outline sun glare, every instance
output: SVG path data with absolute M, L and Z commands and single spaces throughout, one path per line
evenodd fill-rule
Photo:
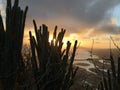
M 51 34 L 49 37 L 49 42 L 51 42 L 53 37 L 52 36 Z
M 65 36 L 63 39 L 63 47 L 64 49 L 67 45 L 67 42 L 70 41 L 71 42 L 71 46 L 73 46 L 75 41 L 75 39 L 79 39 L 75 37 L 78 35 L 76 34 L 70 34 L 69 36 Z M 50 34 L 49 39 L 50 44 L 53 38 L 52 34 L 51 36 Z M 55 39 L 53 41 L 55 44 Z
M 80 45 L 82 47 L 91 48 L 91 44 L 92 46 L 91 41 L 92 43 L 91 39 L 81 39 L 83 38 L 79 36 L 81 35 L 74 33 L 73 33 L 69 34 L 69 35 L 64 37 L 63 40 L 63 49 L 66 48 L 68 40 L 69 41 L 71 42 L 71 47 L 75 46 L 74 45 L 75 40 L 78 40 L 78 47 Z M 94 48 L 104 48 L 102 47 L 106 48 L 109 48 L 109 42 L 108 38 L 110 37 L 105 37 L 107 38 L 103 40 L 105 41 L 101 40 L 103 41 L 99 40 L 95 40 L 95 43 Z M 29 43 L 29 32 L 26 30 L 24 34 L 25 34 L 24 37 L 24 42 L 22 43 L 27 44 L 29 45 L 30 41 Z M 49 42 L 50 44 L 53 38 L 53 36 L 51 33 L 49 36 Z M 56 40 L 54 38 L 53 43 L 54 45 Z M 35 36 L 35 33 L 33 32 L 32 31 L 32 35 Z M 58 44 L 59 46 L 59 43 Z

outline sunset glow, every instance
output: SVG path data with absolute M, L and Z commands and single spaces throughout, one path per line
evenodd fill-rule
M 59 30 L 62 28 L 66 29 L 66 32 L 65 37 L 63 40 L 65 46 L 68 40 L 70 40 L 73 46 L 74 41 L 77 40 L 80 42 L 80 46 L 89 48 L 91 47 L 91 43 L 93 39 L 95 40 L 95 44 L 94 47 L 97 48 L 109 48 L 109 40 L 111 35 L 119 47 L 120 45 L 120 4 L 119 0 L 110 1 L 110 2 L 106 0 L 91 0 L 91 3 L 89 3 L 89 0 L 85 0 L 83 1 L 79 0 L 71 1 L 68 3 L 63 0 L 56 2 L 56 4 L 54 7 L 53 2 L 55 0 L 46 1 L 42 0 L 38 1 L 40 0 L 31 1 L 33 0 L 24 0 L 26 1 L 21 1 L 20 4 L 23 7 L 23 9 L 27 2 L 28 7 L 29 6 L 30 6 L 30 10 L 28 12 L 26 27 L 24 35 L 24 44 L 29 44 L 29 31 L 32 31 L 34 36 L 32 20 L 35 19 L 38 25 L 44 24 L 44 23 L 49 26 L 50 32 L 49 42 L 51 41 L 52 37 L 52 35 L 51 37 L 55 25 L 58 25 Z M 1 0 L 0 3 L 0 10 L 2 11 L 1 13 L 5 22 L 5 6 L 6 2 L 5 0 Z M 33 4 L 34 2 L 34 6 Z

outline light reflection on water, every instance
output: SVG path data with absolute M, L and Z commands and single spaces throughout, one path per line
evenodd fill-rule
M 91 54 L 87 51 L 82 49 L 78 51 L 77 52 L 75 58 L 76 59 L 86 59 L 91 58 L 90 55 Z M 93 58 L 98 58 L 98 56 L 94 55 L 93 54 Z
M 77 52 L 74 63 L 74 65 L 79 67 L 82 68 L 86 69 L 88 71 L 94 73 L 88 69 L 93 68 L 94 68 L 93 62 L 92 64 L 91 62 L 86 59 L 91 58 L 90 55 L 90 53 L 89 52 L 82 49 L 78 52 Z M 84 63 L 89 65 L 84 65 L 86 66 L 82 65 L 79 65 L 79 63 Z M 93 56 L 92 58 L 97 58 L 98 60 L 98 56 L 94 55 Z

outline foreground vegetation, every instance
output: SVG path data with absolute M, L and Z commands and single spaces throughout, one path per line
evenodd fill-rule
M 35 21 L 33 21 L 34 27 L 35 27 L 36 41 L 35 39 L 31 32 L 29 33 L 30 37 L 31 55 L 27 61 L 25 62 L 29 62 L 29 64 L 24 62 L 25 60 L 23 62 L 22 52 L 21 54 L 23 37 L 25 23 L 26 15 L 28 8 L 27 6 L 25 10 L 26 11 L 21 10 L 19 6 L 18 5 L 19 1 L 15 0 L 14 4 L 15 5 L 11 6 L 11 0 L 7 0 L 6 17 L 6 30 L 4 30 L 3 21 L 1 15 L 0 18 L 1 22 L 0 23 L 0 31 L 1 36 L 0 41 L 1 48 L 0 53 L 1 66 L 0 70 L 1 82 L 1 86 L 2 86 L 4 90 L 9 90 L 18 89 L 22 90 L 26 89 L 29 90 L 33 88 L 39 90 L 43 89 L 44 90 L 53 90 L 57 89 L 62 90 L 68 90 L 73 83 L 74 78 L 78 68 L 73 69 L 73 63 L 75 55 L 77 45 L 77 41 L 75 41 L 75 44 L 73 48 L 73 52 L 71 56 L 69 56 L 69 53 L 71 45 L 70 41 L 67 42 L 67 46 L 65 50 L 62 50 L 63 42 L 62 42 L 65 32 L 64 28 L 61 31 L 57 36 L 57 26 L 56 26 L 53 34 L 53 38 L 50 44 L 49 41 L 49 33 L 48 29 L 46 25 L 42 25 L 38 30 Z
M 76 74 L 78 70 L 78 67 L 73 66 L 74 59 L 77 47 L 77 40 L 76 40 L 72 49 L 72 54 L 70 54 L 71 44 L 68 40 L 67 45 L 65 49 L 62 48 L 63 44 L 63 40 L 65 32 L 63 28 L 57 35 L 57 25 L 53 33 L 53 38 L 50 43 L 49 40 L 49 31 L 47 26 L 43 24 L 43 25 L 38 28 L 36 24 L 35 20 L 33 20 L 34 29 L 35 33 L 35 37 L 33 36 L 31 32 L 29 32 L 30 42 L 30 47 L 25 47 L 22 53 L 22 46 L 26 16 L 28 10 L 27 6 L 24 11 L 19 7 L 19 0 L 15 0 L 14 4 L 12 7 L 11 0 L 7 0 L 6 13 L 6 27 L 4 27 L 2 17 L 0 14 L 0 90 L 58 90 L 69 90 L 70 88 L 74 83 L 74 79 Z M 116 69 L 112 53 L 111 51 L 110 54 L 111 69 L 107 71 L 107 75 L 103 75 L 103 79 L 98 86 L 98 90 L 119 90 L 120 88 L 120 57 L 118 60 L 118 65 L 117 69 Z M 83 85 L 85 90 L 94 90 L 95 88 L 91 86 L 87 85 Z

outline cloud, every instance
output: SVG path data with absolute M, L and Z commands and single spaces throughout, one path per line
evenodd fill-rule
M 118 0 L 20 0 L 20 7 L 21 5 L 24 9 L 27 4 L 29 7 L 29 9 L 27 17 L 27 23 L 26 23 L 29 28 L 33 27 L 32 23 L 32 19 L 36 19 L 38 24 L 39 25 L 43 23 L 48 24 L 48 26 L 53 27 L 55 26 L 53 25 L 59 25 L 57 26 L 65 28 L 67 29 L 69 33 L 88 33 L 90 32 L 89 29 L 94 28 L 95 32 L 107 33 L 108 32 L 112 33 L 117 34 L 116 30 L 113 29 L 116 29 L 116 26 L 106 25 L 100 24 L 107 21 L 112 18 L 111 17 L 112 8 L 113 8 L 119 4 L 120 4 L 120 1 Z M 1 0 L 4 1 L 5 3 L 5 0 Z M 94 32 L 92 31 L 93 32 L 89 34 L 91 34 Z M 15 0 L 11 0 L 13 1 Z
M 63 16 L 67 17 L 71 17 L 77 19 L 82 20 L 82 21 L 87 23 L 88 22 L 94 23 L 98 22 L 103 19 L 104 15 L 105 15 L 106 11 L 113 7 L 117 4 L 118 0 L 68 0 L 70 1 L 66 0 L 33 0 L 35 1 L 31 0 L 21 0 L 21 5 L 23 6 L 28 5 L 30 9 L 29 12 L 32 15 L 30 16 L 34 16 L 38 18 L 45 18 L 43 19 L 55 18 Z
M 2 15 L 5 20 L 5 5 L 6 7 L 5 3 L 6 4 L 5 0 L 1 0 L 0 3 L 0 12 Z
M 120 34 L 120 30 L 119 32 L 120 28 L 120 27 L 113 25 L 107 25 L 103 26 L 99 28 L 98 27 L 96 31 L 103 34 L 103 33 L 106 34 Z
M 55 25 L 57 24 L 59 26 L 68 29 L 70 33 L 77 32 L 83 32 L 83 30 L 86 31 L 85 29 L 98 28 L 97 26 L 103 22 L 105 22 L 111 18 L 111 17 L 110 13 L 107 12 L 113 9 L 116 5 L 120 4 L 120 1 L 118 0 L 22 0 L 21 3 L 21 4 L 23 7 L 27 5 L 29 6 L 28 18 L 31 22 L 32 24 L 32 19 L 35 18 L 37 20 L 38 24 L 46 23 L 51 26 L 51 21 Z M 109 27 L 104 25 L 103 28 L 106 28 L 105 31 L 106 32 L 106 29 L 111 29 L 113 27 L 108 28 Z M 101 28 L 102 30 L 102 27 Z

